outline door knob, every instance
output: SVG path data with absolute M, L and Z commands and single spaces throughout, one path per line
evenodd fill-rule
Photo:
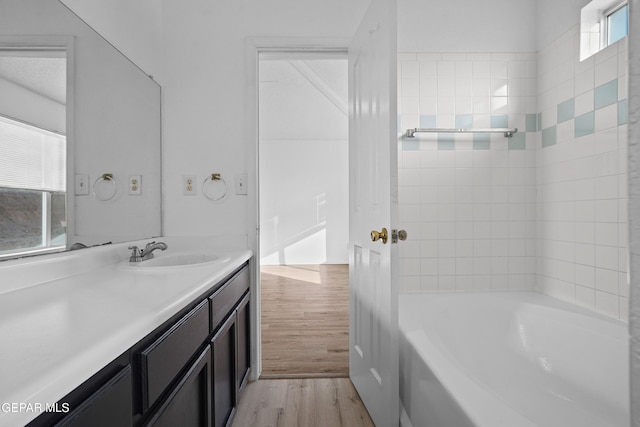
M 382 240 L 382 243 L 386 245 L 388 237 L 388 232 L 386 228 L 382 228 L 381 232 L 375 231 L 376 230 L 371 231 L 371 239 L 374 243 L 375 242 L 379 240 Z
M 399 240 L 404 241 L 407 239 L 407 234 L 406 230 L 399 230 L 398 232 L 398 236 Z

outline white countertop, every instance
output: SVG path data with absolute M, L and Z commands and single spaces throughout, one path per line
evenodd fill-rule
M 11 279 L 14 283 L 20 269 L 46 268 L 36 260 L 19 262 L 6 268 L 0 267 L 0 406 L 0 426 L 22 426 L 41 414 L 26 410 L 17 413 L 9 411 L 7 405 L 12 403 L 53 404 L 66 395 L 186 306 L 249 259 L 252 254 L 250 250 L 214 250 L 223 256 L 220 262 L 192 266 L 138 272 L 128 267 L 126 245 L 110 245 L 110 248 L 87 249 L 67 254 L 77 263 L 83 263 L 83 256 L 92 257 L 91 251 L 106 254 L 111 263 L 87 268 L 60 267 L 65 261 L 65 255 L 59 256 L 54 264 L 65 273 L 49 281 L 15 289 L 5 283 Z M 125 252 L 114 261 L 114 250 Z M 173 246 L 169 243 L 168 254 Z M 165 253 L 156 253 L 158 258 Z

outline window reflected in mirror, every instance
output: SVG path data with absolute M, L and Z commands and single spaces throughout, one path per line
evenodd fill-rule
M 0 88 L 5 95 L 0 99 L 0 258 L 4 258 L 65 249 L 67 240 L 66 213 L 66 166 L 67 146 L 65 133 L 66 121 L 66 55 L 64 50 L 54 49 L 22 49 L 0 49 Z

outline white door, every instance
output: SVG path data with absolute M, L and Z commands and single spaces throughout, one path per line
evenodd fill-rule
M 392 244 L 391 231 L 397 225 L 397 145 L 396 16 L 396 0 L 373 0 L 349 47 L 349 103 L 350 209 L 349 255 L 350 277 L 350 377 L 377 427 L 399 426 L 398 322 L 397 304 L 398 268 L 397 244 Z M 389 235 L 385 244 L 382 238 L 372 242 L 372 231 L 381 232 L 384 227 Z

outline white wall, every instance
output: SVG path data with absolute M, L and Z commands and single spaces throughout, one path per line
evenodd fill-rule
M 317 56 L 302 58 L 294 55 L 288 59 L 262 59 L 259 64 L 259 122 L 260 241 L 261 264 L 348 264 L 348 167 L 347 64 L 346 57 L 340 58 Z
M 147 75 L 153 75 L 155 80 L 161 82 L 162 66 L 162 19 L 161 2 L 157 0 L 112 0 L 108 1 L 96 0 L 59 0 L 80 17 L 144 71 Z
M 249 72 L 245 59 L 247 37 L 329 37 L 350 39 L 368 4 L 366 0 L 347 2 L 336 0 L 319 2 L 313 1 L 280 0 L 268 2 L 241 0 L 230 2 L 213 2 L 203 0 L 163 1 L 163 23 L 165 58 L 163 77 L 163 194 L 165 230 L 166 235 L 248 235 L 249 197 L 255 197 L 254 189 L 249 186 L 249 196 L 230 195 L 223 203 L 210 203 L 200 195 L 193 197 L 182 195 L 181 174 L 196 174 L 201 178 L 213 172 L 220 172 L 232 185 L 236 173 L 247 172 L 256 166 L 247 164 L 248 149 L 255 145 L 246 134 L 246 113 L 255 106 L 246 104 L 246 79 Z
M 480 1 L 458 0 L 436 1 L 412 0 L 399 0 L 398 17 L 398 47 L 400 52 L 527 52 L 536 51 L 536 0 L 498 0 Z
M 348 218 L 348 140 L 325 140 L 272 140 L 260 142 L 260 171 L 261 263 L 271 265 L 312 264 L 347 264 Z
M 564 0 L 560 1 L 554 0 L 536 0 L 537 6 L 537 26 L 534 31 L 537 36 L 537 51 L 546 47 L 580 22 L 580 9 L 590 2 L 590 0 Z

